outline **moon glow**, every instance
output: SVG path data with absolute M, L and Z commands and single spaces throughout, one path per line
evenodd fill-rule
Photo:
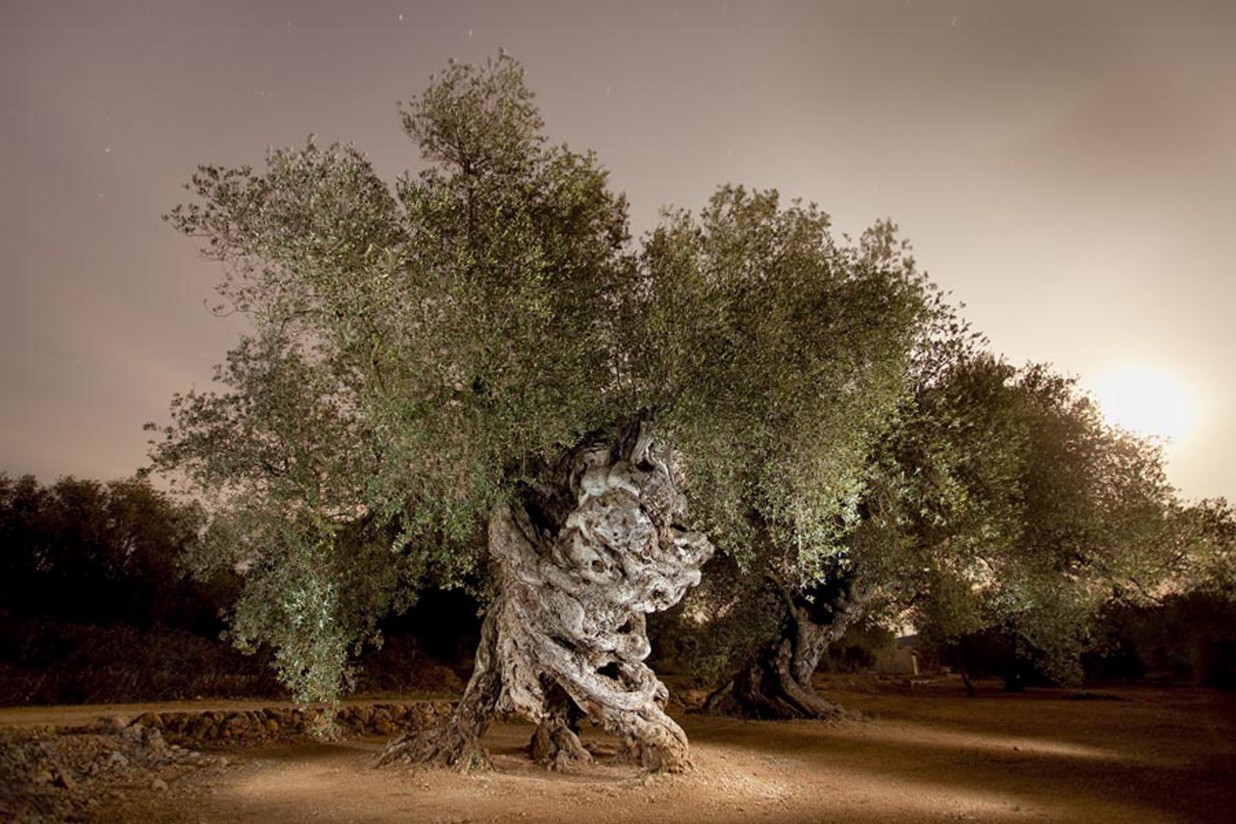
M 1198 405 L 1188 386 L 1172 374 L 1156 368 L 1138 364 L 1131 364 L 1110 371 L 1100 376 L 1094 383 L 1094 395 L 1106 419 L 1110 422 L 1144 436 L 1156 436 L 1178 441 L 1186 437 L 1196 425 L 1198 414 Z

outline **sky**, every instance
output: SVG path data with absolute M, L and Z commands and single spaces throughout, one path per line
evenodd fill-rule
M 0 18 L 0 473 L 111 478 L 129 475 L 146 461 L 145 421 L 165 422 L 172 393 L 206 385 L 243 325 L 207 311 L 220 271 L 160 218 L 188 195 L 181 187 L 198 164 L 260 165 L 272 146 L 354 142 L 388 180 L 419 163 L 415 147 L 400 131 L 397 102 L 413 98 L 450 59 L 478 63 L 504 49 L 523 62 L 553 141 L 595 150 L 629 200 L 635 234 L 651 229 L 662 206 L 698 209 L 720 183 L 733 182 L 819 203 L 845 233 L 891 217 L 913 245 L 919 265 L 966 307 L 963 314 L 1013 363 L 1047 362 L 1097 391 L 1107 382 L 1132 394 L 1125 411 L 1189 405 L 1191 415 L 1166 449 L 1169 478 L 1187 499 L 1236 495 L 1236 264 L 1229 241 L 1236 210 L 1236 2 L 855 0 L 851 2 L 325 2 L 281 0 L 2 0 Z

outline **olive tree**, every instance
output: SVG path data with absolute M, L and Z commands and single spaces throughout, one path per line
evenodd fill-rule
M 1000 631 L 1056 681 L 1071 683 L 1080 678 L 1079 655 L 1089 642 L 1091 625 L 1101 605 L 1162 563 L 1165 520 L 1173 501 L 1157 444 L 1110 426 L 1074 380 L 1035 363 L 1019 369 L 987 354 L 970 351 L 915 393 L 913 410 L 882 444 L 873 463 L 867 514 L 852 536 L 856 575 L 876 589 L 879 607 L 938 643 L 990 628 Z
M 861 514 L 867 458 L 908 391 L 913 353 L 945 308 L 941 296 L 919 272 L 891 223 L 876 224 L 851 247 L 831 237 L 828 217 L 813 206 L 781 207 L 775 194 L 722 189 L 696 224 L 670 222 L 647 247 L 668 318 L 690 320 L 683 326 L 702 342 L 685 351 L 721 354 L 693 362 L 666 346 L 654 361 L 667 375 L 692 374 L 680 402 L 678 430 L 687 441 L 703 426 L 709 442 L 692 465 L 692 478 L 707 487 L 692 499 L 707 520 L 709 534 L 726 553 L 682 615 L 681 633 L 691 634 L 712 658 L 745 660 L 736 679 L 712 698 L 726 701 L 728 709 L 756 715 L 822 715 L 832 710 L 805 683 L 832 637 L 821 622 L 797 616 L 824 604 L 821 593 L 836 587 L 847 551 L 844 538 Z
M 249 576 L 234 622 L 241 640 L 274 642 L 283 676 L 305 698 L 331 697 L 346 681 L 350 649 L 373 633 L 377 617 L 406 605 L 420 587 L 480 579 L 489 597 L 473 674 L 449 724 L 393 740 L 383 758 L 436 762 L 466 769 L 489 763 L 480 739 L 494 715 L 517 714 L 534 722 L 533 755 L 554 767 L 588 758 L 576 726 L 584 716 L 619 737 L 623 754 L 649 770 L 681 770 L 689 764 L 686 736 L 664 712 L 667 691 L 647 666 L 646 614 L 671 607 L 695 583 L 717 544 L 738 557 L 750 546 L 751 510 L 762 512 L 762 531 L 791 546 L 823 548 L 855 512 L 864 457 L 901 389 L 903 339 L 927 288 L 887 225 L 877 225 L 854 244 L 836 243 L 818 209 L 734 187 L 723 187 L 699 216 L 673 211 L 638 249 L 628 238 L 626 206 L 595 157 L 550 144 L 519 65 L 505 55 L 480 67 L 452 64 L 401 112 L 404 129 L 420 148 L 425 168 L 387 187 L 355 147 L 273 151 L 265 169 L 202 167 L 189 184 L 195 198 L 168 216 L 176 229 L 204 240 L 205 254 L 226 264 L 222 306 L 250 317 L 253 327 L 220 368 L 221 390 L 178 397 L 153 458 L 215 498 L 216 520 L 201 563 L 229 563 Z M 806 550 L 789 561 L 810 576 L 819 558 Z
M 708 698 L 708 711 L 764 718 L 833 718 L 844 711 L 814 690 L 811 679 L 827 649 L 856 624 L 888 611 L 888 583 L 907 573 L 901 566 L 911 562 L 898 546 L 872 539 L 889 537 L 890 516 L 880 508 L 892 505 L 907 510 L 927 507 L 925 497 L 943 494 L 913 462 L 928 460 L 943 467 L 959 453 L 949 453 L 937 435 L 954 430 L 958 420 L 944 408 L 927 409 L 926 399 L 931 389 L 944 383 L 955 364 L 978 353 L 983 342 L 957 315 L 946 295 L 926 284 L 915 303 L 906 306 L 898 324 L 869 324 L 867 329 L 882 331 L 887 377 L 883 413 L 872 418 L 862 453 L 853 455 L 857 468 L 848 507 L 816 543 L 804 544 L 793 533 L 777 535 L 769 527 L 768 507 L 747 509 L 750 548 L 740 563 L 721 564 L 684 607 L 674 631 L 689 638 L 684 655 L 699 679 L 719 685 Z M 927 451 L 916 457 L 889 454 L 893 444 L 913 437 Z M 706 621 L 681 620 L 692 615 L 709 616 Z M 831 449 L 825 442 L 814 448 Z

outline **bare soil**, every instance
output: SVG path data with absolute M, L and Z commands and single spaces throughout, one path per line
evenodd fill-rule
M 302 740 L 244 748 L 213 746 L 202 755 L 182 751 L 139 772 L 101 769 L 48 785 L 46 792 L 76 793 L 71 819 L 104 822 L 414 822 L 682 822 L 946 822 L 1227 822 L 1236 820 L 1236 696 L 1193 688 L 1108 687 L 1094 693 L 1042 689 L 1009 696 L 990 684 L 968 699 L 955 681 L 881 683 L 841 679 L 820 683 L 828 695 L 866 718 L 839 722 L 753 722 L 675 713 L 690 737 L 694 769 L 685 775 L 647 776 L 630 767 L 606 762 L 614 742 L 590 729 L 584 737 L 598 757 L 595 765 L 566 775 L 534 766 L 523 752 L 532 728 L 514 724 L 496 724 L 487 738 L 497 770 L 471 775 L 372 765 L 385 740 L 373 736 L 332 743 Z M 151 706 L 0 710 L 0 727 L 50 730 L 39 725 L 72 725 L 92 716 L 135 718 Z

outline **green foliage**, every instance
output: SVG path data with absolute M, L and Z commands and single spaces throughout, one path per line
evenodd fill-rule
M 715 544 L 739 557 L 742 566 L 772 567 L 785 577 L 808 584 L 820 578 L 825 560 L 838 550 L 837 539 L 855 516 L 866 456 L 903 392 L 907 358 L 927 312 L 931 291 L 889 223 L 868 229 L 857 245 L 841 245 L 829 234 L 829 218 L 813 205 L 782 206 L 776 191 L 750 192 L 740 187 L 722 187 L 699 217 L 674 212 L 648 240 L 643 257 L 645 302 L 635 358 L 645 366 L 640 394 L 681 456 L 693 507 Z
M 221 310 L 246 314 L 254 326 L 218 371 L 222 391 L 178 396 L 153 460 L 212 497 L 215 516 L 198 565 L 243 569 L 248 583 L 233 624 L 239 641 L 274 641 L 282 675 L 304 695 L 324 695 L 347 680 L 349 650 L 372 633 L 377 616 L 406 606 L 419 587 L 465 583 L 483 557 L 481 527 L 493 505 L 515 497 L 590 432 L 616 432 L 635 418 L 651 422 L 680 455 L 697 520 L 736 556 L 750 550 L 757 532 L 807 579 L 854 510 L 864 456 L 902 389 L 903 359 L 929 290 L 887 224 L 874 227 L 855 246 L 840 245 L 829 235 L 827 217 L 813 206 L 782 207 L 776 194 L 723 187 L 698 218 L 674 212 L 636 255 L 629 247 L 625 200 L 607 189 L 607 175 L 594 156 L 549 145 L 520 66 L 503 55 L 481 67 L 451 65 L 401 112 L 404 130 L 419 146 L 428 167 L 388 188 L 355 148 L 336 146 L 273 151 L 264 171 L 202 167 L 190 183 L 195 199 L 168 215 L 176 229 L 205 241 L 205 254 L 226 264 Z
M 1160 557 L 1160 567 L 1140 580 L 1119 600 L 1108 605 L 1103 614 L 1101 645 L 1091 662 L 1101 673 L 1166 675 L 1185 680 L 1199 680 L 1216 687 L 1236 687 L 1236 515 L 1224 499 L 1212 499 L 1173 506 L 1167 520 L 1166 552 Z
M 1153 576 L 1162 563 L 1171 490 L 1164 479 L 1158 446 L 1106 425 L 1091 400 L 1077 391 L 1075 382 L 1035 365 L 1019 370 L 981 353 L 969 353 L 920 384 L 898 424 L 883 441 L 872 466 L 866 517 L 852 538 L 859 573 L 881 587 L 892 610 L 909 609 L 909 618 L 927 637 L 939 643 L 995 626 L 1020 640 L 1044 673 L 1063 683 L 1079 679 L 1079 653 L 1090 643 L 1093 620 L 1103 602 L 1136 587 L 1141 576 Z
M 1198 593 L 1236 603 L 1236 513 L 1224 498 L 1201 500 L 1191 505 L 1175 507 L 1171 513 L 1168 528 L 1171 550 L 1165 575 L 1157 590 L 1163 595 Z
M 703 585 L 689 594 L 677 624 L 687 665 L 702 679 L 734 672 L 760 645 L 775 637 L 788 620 L 786 592 L 808 616 L 832 610 L 818 596 L 854 577 L 856 531 L 870 508 L 873 458 L 887 432 L 912 409 L 907 393 L 948 355 L 972 341 L 940 293 L 920 274 L 891 223 L 878 223 L 852 245 L 831 236 L 828 217 L 813 205 L 782 207 L 776 192 L 751 193 L 735 186 L 720 189 L 698 221 L 677 213 L 648 242 L 645 254 L 654 296 L 645 330 L 653 342 L 641 356 L 649 364 L 653 385 L 662 388 L 660 415 L 673 430 L 690 483 L 692 505 L 712 538 L 734 561 L 711 563 Z M 872 573 L 903 575 L 895 562 L 876 570 Z
M 403 608 L 426 581 L 457 586 L 477 568 L 480 526 L 490 509 L 587 432 L 613 425 L 621 417 L 616 320 L 634 268 L 622 249 L 626 240 L 625 203 L 605 188 L 606 176 L 593 157 L 545 146 L 540 119 L 516 63 L 504 56 L 482 68 L 452 65 L 401 113 L 405 130 L 420 146 L 429 168 L 389 189 L 355 148 L 336 146 L 273 151 L 264 172 L 203 166 L 191 181 L 197 201 L 175 208 L 168 218 L 181 232 L 206 239 L 205 254 L 228 264 L 221 309 L 247 314 L 256 330 L 233 350 L 217 376 L 225 391 L 178 396 L 154 457 L 157 466 L 181 473 L 216 500 L 217 517 L 202 565 L 225 562 L 245 570 L 248 584 L 233 623 L 239 641 L 273 640 L 283 676 L 304 696 L 326 695 L 346 681 L 348 650 L 372 633 L 376 616 Z

